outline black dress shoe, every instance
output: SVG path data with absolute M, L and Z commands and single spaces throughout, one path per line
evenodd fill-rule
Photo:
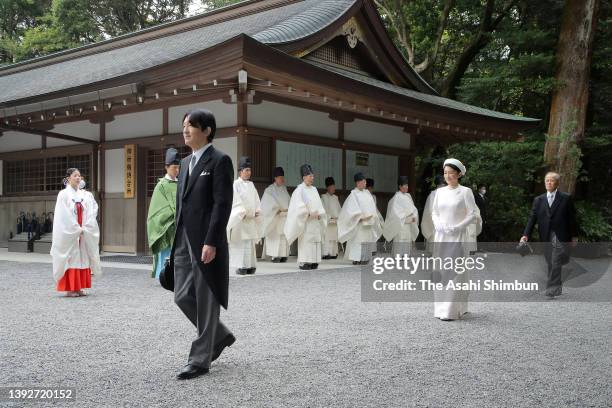
M 255 274 L 256 268 L 251 268 L 247 269 L 247 274 L 251 275 Z
M 219 358 L 225 347 L 230 347 L 236 340 L 235 336 L 233 334 L 229 333 L 227 336 L 222 339 L 219 343 L 215 345 L 213 352 L 212 359 L 211 357 L 211 362 L 214 361 Z
M 306 263 L 304 264 L 299 266 L 299 269 L 302 270 L 310 270 L 311 268 L 310 264 Z
M 210 368 L 196 366 L 189 364 L 187 364 L 176 377 L 179 380 L 183 380 L 195 378 L 208 373 Z
M 249 269 L 239 268 L 241 269 L 237 269 L 236 272 L 237 275 L 246 275 L 248 270 Z
M 322 256 L 322 260 L 327 260 L 332 258 L 328 255 L 324 255 L 326 256 Z
M 334 255 L 336 256 L 330 256 L 329 260 L 330 259 L 337 259 L 338 255 Z
M 318 267 L 318 263 L 312 263 L 311 265 L 311 269 L 317 269 Z
M 281 259 L 280 257 L 280 262 L 282 263 L 286 262 L 288 258 L 286 257 L 282 257 Z
M 359 261 L 353 261 L 352 264 L 355 265 L 361 265 L 361 262 Z
M 281 262 L 281 258 L 272 258 L 272 263 L 279 263 Z

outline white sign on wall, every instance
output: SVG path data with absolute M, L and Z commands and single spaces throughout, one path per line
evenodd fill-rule
M 281 141 L 276 141 L 276 166 L 283 167 L 287 186 L 298 186 L 302 181 L 300 171 L 300 167 L 304 164 L 310 164 L 315 174 L 315 186 L 319 188 L 325 188 L 325 178 L 330 176 L 334 178 L 337 187 L 341 189 L 342 183 L 342 149 Z
M 354 173 L 362 172 L 366 178 L 371 178 L 375 180 L 374 192 L 378 191 L 383 192 L 394 192 L 397 190 L 398 168 L 398 157 L 396 156 L 346 150 L 346 157 L 347 189 L 352 189 L 354 185 L 353 180 Z

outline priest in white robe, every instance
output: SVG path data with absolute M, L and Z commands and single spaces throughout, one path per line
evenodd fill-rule
M 335 180 L 331 177 L 326 177 L 325 182 L 327 192 L 321 195 L 321 200 L 327 215 L 327 226 L 324 232 L 323 247 L 323 255 L 322 259 L 336 259 L 338 255 L 338 231 L 337 222 L 341 209 L 338 197 L 335 193 Z
M 322 257 L 322 247 L 323 235 L 327 224 L 326 213 L 319 195 L 317 188 L 313 185 L 314 181 L 314 173 L 312 167 L 307 164 L 303 164 L 300 169 L 303 181 L 292 193 L 286 222 L 284 232 L 288 242 L 290 245 L 296 238 L 298 241 L 298 260 L 299 268 L 303 270 L 317 269 Z
M 379 217 L 381 224 L 385 225 L 384 224 L 385 221 L 381 213 L 378 208 L 377 203 L 377 198 L 375 194 L 374 195 L 374 190 L 375 180 L 371 178 L 366 178 L 366 187 L 367 191 L 371 194 L 374 201 L 376 208 L 378 218 Z
M 284 171 L 282 167 L 276 167 L 273 171 L 274 182 L 269 186 L 265 190 L 261 200 L 261 207 L 263 219 L 264 239 L 264 251 L 265 255 L 270 256 L 273 263 L 286 262 L 289 255 L 289 245 L 284 233 L 284 228 L 287 218 L 287 214 L 289 206 L 290 196 L 285 185 Z
M 435 197 L 436 191 L 440 188 L 445 186 L 446 184 L 442 175 L 435 175 L 435 181 L 436 187 L 431 191 L 426 200 L 422 216 L 421 225 L 421 232 L 426 242 L 426 252 L 431 254 L 433 250 L 433 245 L 435 229 L 433 224 L 432 215 L 432 207 Z
M 254 274 L 256 269 L 256 257 L 255 246 L 261 239 L 263 235 L 263 221 L 258 193 L 254 185 L 250 180 L 251 174 L 251 162 L 250 158 L 242 156 L 239 162 L 239 176 L 233 183 L 233 200 L 231 213 L 227 226 L 227 230 L 230 258 L 230 267 L 235 268 L 238 275 Z
M 353 261 L 353 265 L 363 265 L 368 263 L 376 246 L 376 242 L 382 234 L 382 224 L 377 214 L 377 209 L 371 194 L 366 188 L 366 179 L 360 171 L 353 177 L 356 185 L 344 203 L 338 218 L 338 238 L 340 242 L 346 242 L 345 259 Z
M 418 211 L 414 204 L 411 196 L 408 191 L 409 187 L 409 181 L 407 176 L 400 176 L 398 180 L 398 185 L 399 189 L 391 199 L 388 204 L 386 217 L 383 229 L 383 235 L 388 242 L 393 242 L 392 251 L 393 255 L 410 255 L 413 244 L 416 240 L 419 234 L 418 221 Z

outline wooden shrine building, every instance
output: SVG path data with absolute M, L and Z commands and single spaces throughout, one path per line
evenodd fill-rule
M 99 202 L 103 251 L 145 253 L 147 245 L 145 226 L 149 199 L 158 178 L 164 175 L 163 157 L 166 147 L 175 146 L 184 154 L 189 154 L 182 137 L 182 117 L 190 108 L 203 107 L 212 111 L 218 120 L 215 146 L 232 156 L 235 167 L 241 154 L 253 157 L 253 180 L 261 191 L 270 182 L 273 166 L 284 166 L 289 187 L 299 184 L 299 166 L 307 161 L 314 167 L 317 187 L 324 187 L 324 178 L 333 175 L 342 195 L 353 187 L 352 176 L 358 170 L 375 179 L 382 212 L 400 174 L 409 174 L 414 189 L 414 155 L 418 145 L 435 145 L 477 140 L 501 140 L 514 138 L 523 130 L 534 127 L 539 121 L 479 108 L 441 97 L 409 66 L 392 42 L 371 0 L 252 0 L 119 37 L 0 68 L 0 246 L 5 246 L 20 211 L 52 212 L 66 167 L 79 167 Z

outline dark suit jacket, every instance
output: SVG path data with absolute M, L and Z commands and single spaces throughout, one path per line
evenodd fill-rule
M 214 295 L 222 306 L 227 309 L 228 301 L 229 267 L 229 256 L 226 229 L 232 207 L 233 193 L 233 165 L 229 156 L 210 145 L 205 151 L 196 164 L 190 177 L 188 173 L 189 165 L 192 155 L 188 156 L 181 161 L 177 190 L 176 219 L 176 233 L 180 234 L 185 227 L 193 255 L 197 258 L 198 265 Z M 216 257 L 212 262 L 205 264 L 201 262 L 202 248 L 204 244 L 216 247 Z
M 534 199 L 528 222 L 523 234 L 529 237 L 536 223 L 537 223 L 541 242 L 550 241 L 550 231 L 554 232 L 559 240 L 563 242 L 570 242 L 572 238 L 577 236 L 577 226 L 575 218 L 575 210 L 571 196 L 568 194 L 557 190 L 552 206 L 548 205 L 547 193 L 542 194 Z
M 474 194 L 475 202 L 480 211 L 481 219 L 482 217 L 483 222 L 487 222 L 487 212 L 488 200 L 485 194 L 485 198 L 483 199 L 479 192 L 474 192 Z

